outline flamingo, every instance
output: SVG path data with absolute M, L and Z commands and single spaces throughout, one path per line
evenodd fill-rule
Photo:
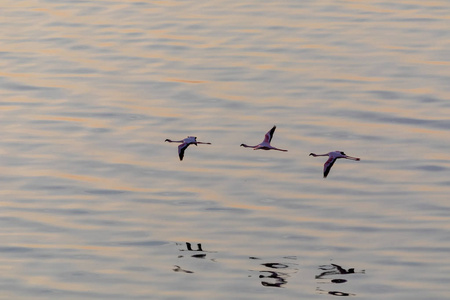
M 281 149 L 271 146 L 270 143 L 271 141 L 276 128 L 276 126 L 273 126 L 273 128 L 265 134 L 265 137 L 263 141 L 259 144 L 255 146 L 251 146 L 244 144 L 239 145 L 241 146 L 251 148 L 254 150 L 262 149 L 263 150 L 275 150 L 287 152 L 288 150 Z
M 325 154 L 318 154 L 310 153 L 309 155 L 314 157 L 321 156 L 327 156 L 330 158 L 325 162 L 324 167 L 324 178 L 326 178 L 329 173 L 331 169 L 331 168 L 337 159 L 342 158 L 358 161 L 360 160 L 360 158 L 352 157 L 345 154 L 344 152 L 340 151 L 335 151 Z
M 197 138 L 193 136 L 188 136 L 188 137 L 180 141 L 175 141 L 168 139 L 165 140 L 165 142 L 176 143 L 182 143 L 178 146 L 178 150 L 180 161 L 184 160 L 183 159 L 185 150 L 186 150 L 189 145 L 193 144 L 197 146 L 199 144 L 208 144 L 210 145 L 212 143 L 199 142 L 195 139 Z

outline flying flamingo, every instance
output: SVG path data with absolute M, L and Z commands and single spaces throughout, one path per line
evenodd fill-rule
M 264 141 L 259 144 L 255 146 L 251 146 L 244 144 L 239 145 L 241 146 L 251 148 L 254 150 L 262 149 L 263 150 L 275 150 L 287 152 L 288 150 L 279 149 L 272 146 L 270 144 L 271 141 L 276 128 L 276 126 L 272 126 L 274 127 L 268 132 L 265 135 Z
M 180 141 L 175 141 L 168 139 L 165 140 L 165 142 L 176 143 L 182 143 L 178 146 L 178 150 L 180 161 L 184 160 L 183 159 L 185 150 L 186 150 L 189 145 L 193 144 L 197 146 L 197 144 L 210 144 L 212 143 L 198 142 L 196 139 L 196 137 L 190 136 L 188 136 L 188 137 Z
M 310 153 L 309 155 L 314 157 L 321 156 L 329 156 L 329 159 L 325 162 L 324 167 L 324 178 L 326 178 L 329 173 L 331 169 L 331 168 L 337 159 L 342 158 L 358 161 L 360 160 L 360 158 L 352 157 L 345 154 L 344 152 L 340 151 L 335 151 L 325 154 L 319 154 Z

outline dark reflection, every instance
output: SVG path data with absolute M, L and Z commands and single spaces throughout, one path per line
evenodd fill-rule
M 259 278 L 263 279 L 268 278 L 275 280 L 273 281 L 275 282 L 270 282 L 263 280 L 261 282 L 262 285 L 268 287 L 281 287 L 287 283 L 287 279 L 289 276 L 288 274 L 280 272 L 268 271 L 260 271 L 260 273 L 269 273 L 269 275 L 259 275 Z
M 178 246 L 185 245 L 186 248 L 179 249 L 179 251 L 185 251 L 194 252 L 194 253 L 190 255 L 190 257 L 200 259 L 205 259 L 207 255 L 207 253 L 215 253 L 212 251 L 207 251 L 203 250 L 202 245 L 201 243 L 197 243 L 193 248 L 193 244 L 189 242 L 185 242 L 187 243 L 176 243 Z M 176 272 L 190 273 L 194 273 L 193 271 L 187 270 L 184 269 L 177 265 L 173 266 L 176 267 L 172 270 Z M 178 258 L 183 258 L 186 256 L 182 255 L 178 255 Z M 214 262 L 216 262 L 214 258 L 209 259 Z
M 348 268 L 348 269 L 336 264 L 332 264 L 328 265 L 323 265 L 318 268 L 322 271 L 319 275 L 314 276 L 317 279 L 327 279 L 326 277 L 330 276 L 339 275 L 346 275 L 358 273 L 365 273 L 365 271 L 356 272 L 354 268 Z M 335 296 L 355 296 L 355 294 L 340 291 L 332 290 L 327 291 L 319 288 L 315 289 L 320 293 L 324 293 L 329 294 Z M 339 284 L 345 283 L 348 281 L 346 279 L 338 278 L 334 278 L 327 282 L 319 282 L 324 284 L 328 283 Z
M 288 268 L 288 265 L 279 263 L 263 263 L 265 264 L 261 264 L 267 267 L 277 269 L 284 268 Z
M 335 296 L 355 296 L 355 294 L 348 293 L 336 291 L 329 291 L 328 293 Z
M 356 296 L 356 294 L 348 293 L 337 291 L 326 291 L 319 288 L 317 288 L 316 291 L 321 294 L 327 294 L 335 296 Z
M 350 268 L 347 270 L 346 270 L 340 266 L 336 264 L 330 264 L 333 266 L 337 268 L 337 269 L 340 273 L 341 274 L 348 274 L 355 273 L 355 272 L 354 268 Z
M 178 272 L 191 273 L 195 273 L 192 271 L 183 269 L 179 266 L 178 265 L 174 265 L 175 269 L 174 267 L 173 271 Z
M 325 271 L 315 277 L 316 279 L 320 279 L 324 277 L 329 275 L 348 274 L 353 274 L 355 273 L 355 269 L 353 268 L 345 269 L 342 267 L 336 264 L 333 264 L 329 265 L 324 265 L 319 267 L 320 270 L 324 270 Z M 359 273 L 364 273 L 364 270 L 363 270 Z
M 197 244 L 197 250 L 193 250 L 191 244 L 192 243 L 186 242 L 186 246 L 188 251 L 203 251 L 202 247 L 200 243 Z
M 250 270 L 253 271 L 257 271 L 261 275 L 257 276 L 261 279 L 261 284 L 266 287 L 277 287 L 279 288 L 283 286 L 288 283 L 288 279 L 292 273 L 296 273 L 298 271 L 297 264 L 284 262 L 283 263 L 279 262 L 268 262 L 264 263 L 259 264 L 265 268 L 269 268 L 271 270 Z M 297 258 L 293 256 L 283 257 L 283 259 L 289 259 L 293 260 Z M 254 260 L 261 260 L 261 258 L 251 256 L 249 259 Z M 278 269 L 283 269 L 283 272 L 278 271 Z
M 334 283 L 344 283 L 348 281 L 344 279 L 343 279 L 332 279 L 331 282 Z
M 203 253 L 200 253 L 192 254 L 191 257 L 200 258 L 205 258 L 206 256 L 206 252 L 212 252 L 210 251 L 204 251 L 202 248 L 202 247 L 201 243 L 197 243 L 197 249 L 193 249 L 192 245 L 190 242 L 186 242 L 185 245 L 186 245 L 186 249 L 180 249 L 180 251 L 186 251 L 201 252 Z M 181 243 L 177 243 L 177 245 L 184 245 Z M 180 255 L 179 258 L 183 257 L 184 256 Z

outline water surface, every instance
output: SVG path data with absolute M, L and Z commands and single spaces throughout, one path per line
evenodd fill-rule
M 0 13 L 0 106 L 2 134 L 0 141 L 1 244 L 0 249 L 2 299 L 274 299 L 319 299 L 344 296 L 366 299 L 448 299 L 449 291 L 450 216 L 449 93 L 450 4 L 446 1 L 359 2 L 355 1 L 126 1 L 6 1 Z M 323 158 L 309 157 L 309 152 L 324 153 L 340 149 L 362 161 L 338 160 L 327 179 L 322 179 Z M 257 144 L 274 124 L 278 125 L 272 144 L 290 152 L 256 151 L 239 147 L 240 143 Z M 166 138 L 181 139 L 191 134 L 212 145 L 189 146 L 183 161 L 178 161 L 176 145 L 163 142 Z

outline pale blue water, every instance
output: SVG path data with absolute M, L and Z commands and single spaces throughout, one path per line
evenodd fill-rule
M 1 299 L 310 299 L 324 299 L 341 295 L 362 299 L 448 299 L 450 294 L 450 153 L 450 59 L 450 1 L 357 2 L 353 1 L 59 1 L 5 0 L 0 11 L 0 123 L 2 130 L 0 142 L 0 273 Z M 327 179 L 322 179 L 323 158 L 307 156 L 310 152 L 323 153 L 340 149 L 362 161 L 338 160 Z M 289 152 L 255 151 L 238 146 L 242 143 L 257 144 L 275 123 L 277 127 L 272 144 Z M 190 134 L 213 145 L 189 146 L 181 163 L 177 156 L 177 145 L 163 142 L 166 138 L 183 139 Z

